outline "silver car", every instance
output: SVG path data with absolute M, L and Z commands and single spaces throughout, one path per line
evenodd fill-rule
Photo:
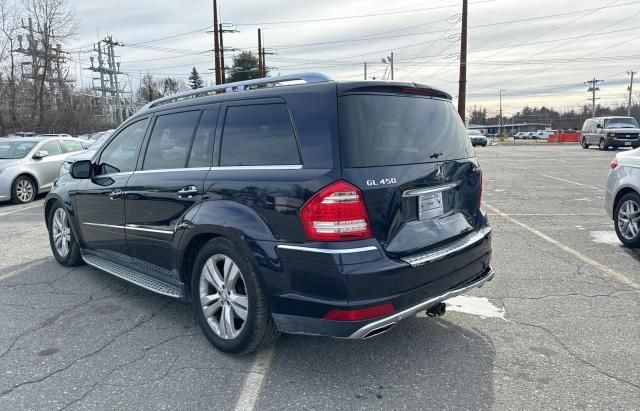
M 16 203 L 27 203 L 33 200 L 37 194 L 49 191 L 58 177 L 60 168 L 64 161 L 69 155 L 83 150 L 83 145 L 75 138 L 45 137 L 27 137 L 25 138 L 9 138 L 0 140 L 0 201 L 10 200 Z
M 617 235 L 621 242 L 629 247 L 640 248 L 640 148 L 634 150 L 617 154 L 616 158 L 611 162 L 611 170 L 607 179 L 605 191 L 605 207 L 608 214 L 613 219 Z

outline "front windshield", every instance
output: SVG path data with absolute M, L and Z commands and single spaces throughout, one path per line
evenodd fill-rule
M 17 159 L 24 158 L 33 148 L 38 142 L 32 141 L 2 141 L 0 144 L 0 159 Z
M 615 128 L 638 128 L 638 124 L 634 117 L 621 117 L 619 118 L 614 118 L 605 120 L 604 128 L 608 129 Z
M 99 148 L 103 145 L 105 141 L 109 138 L 110 134 L 108 133 L 104 133 L 103 135 L 98 138 L 94 141 L 92 143 L 88 148 L 89 149 L 97 150 Z

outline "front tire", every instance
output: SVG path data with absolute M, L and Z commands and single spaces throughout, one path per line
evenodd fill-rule
M 616 233 L 622 243 L 629 247 L 636 248 L 640 248 L 640 196 L 636 193 L 627 193 L 616 204 L 614 210 L 614 217 Z
M 20 176 L 13 182 L 12 189 L 12 196 L 11 201 L 17 204 L 25 204 L 33 201 L 36 195 L 36 186 L 33 180 L 26 176 Z
M 583 136 L 581 143 L 582 148 L 585 149 L 589 149 L 589 144 L 587 144 L 586 140 Z
M 229 240 L 224 238 L 216 238 L 206 243 L 199 252 L 195 262 L 191 280 L 191 290 L 192 304 L 197 321 L 208 340 L 219 350 L 231 354 L 246 354 L 260 349 L 269 345 L 277 338 L 278 334 L 269 309 L 267 297 L 259 278 L 258 269 L 248 256 Z
M 54 256 L 61 265 L 69 267 L 80 265 L 82 261 L 81 256 L 80 249 L 69 223 L 69 216 L 65 209 L 60 203 L 56 203 L 49 212 L 48 219 L 48 230 L 50 245 Z
M 604 139 L 602 137 L 599 142 L 599 150 L 602 151 L 607 151 L 608 149 L 608 148 Z

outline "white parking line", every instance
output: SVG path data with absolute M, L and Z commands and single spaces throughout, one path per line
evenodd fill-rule
M 553 217 L 592 217 L 596 217 L 603 216 L 604 212 L 600 214 L 591 214 L 569 213 L 521 213 L 509 214 L 509 216 L 524 216 Z M 492 213 L 487 213 L 487 215 L 492 216 L 499 216 L 502 214 Z
M 252 366 L 247 375 L 245 380 L 238 400 L 235 407 L 235 411 L 253 411 L 265 380 L 273 356 L 274 350 L 273 345 L 257 353 Z
M 42 207 L 43 205 L 44 204 L 40 203 L 35 205 L 24 207 L 19 209 L 6 212 L 2 213 L 0 213 L 0 216 L 3 216 L 12 214 L 27 210 L 39 207 Z
M 513 218 L 509 215 L 490 205 L 491 204 L 483 203 L 486 207 L 498 215 L 519 226 L 566 252 L 571 254 L 582 261 L 612 277 L 621 283 L 634 289 L 640 293 L 640 285 L 635 282 L 624 275 L 592 259 L 537 230 Z
M 593 189 L 601 191 L 605 191 L 601 188 L 600 188 L 580 183 L 560 178 L 552 176 L 546 175 L 542 175 L 545 177 L 564 182 L 576 185 Z

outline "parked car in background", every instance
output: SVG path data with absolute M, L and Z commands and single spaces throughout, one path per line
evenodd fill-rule
M 33 200 L 37 194 L 48 191 L 52 188 L 54 180 L 58 178 L 60 167 L 66 157 L 75 152 L 84 151 L 80 142 L 73 138 L 21 137 L 23 138 L 8 138 L 0 141 L 0 201 L 10 200 L 16 203 L 27 203 Z
M 87 160 L 91 159 L 98 149 L 107 141 L 111 134 L 111 132 L 101 132 L 98 139 L 89 141 L 89 144 L 84 151 L 71 155 L 65 159 L 60 169 L 60 176 L 68 173 L 72 164 L 77 161 L 82 160 Z
M 494 276 L 491 264 L 491 228 L 481 207 L 482 173 L 465 128 L 447 93 L 414 83 L 369 81 L 336 82 L 321 74 L 310 73 L 251 80 L 180 93 L 151 102 L 126 121 L 90 160 L 76 161 L 47 197 L 44 209 L 52 253 L 60 264 L 70 266 L 85 263 L 160 294 L 190 300 L 198 323 L 211 344 L 224 352 L 238 354 L 259 350 L 272 342 L 280 332 L 362 339 L 382 334 L 401 320 L 425 310 L 434 315 L 444 314 L 444 300 L 486 283 Z
M 583 123 L 582 132 L 581 145 L 584 149 L 588 149 L 592 145 L 596 145 L 602 151 L 607 150 L 611 147 L 616 149 L 622 147 L 636 148 L 640 147 L 640 128 L 636 119 L 632 117 L 613 116 L 609 117 L 597 117 L 588 119 Z
M 488 141 L 487 139 L 480 131 L 476 130 L 468 130 L 467 132 L 471 142 L 474 147 L 479 145 L 485 147 L 487 146 Z
M 617 154 L 615 159 L 611 163 L 611 170 L 606 181 L 605 194 L 605 208 L 609 216 L 614 222 L 616 233 L 621 242 L 629 247 L 640 248 L 640 148 Z
M 524 139 L 525 137 L 526 132 L 517 132 L 514 136 L 513 135 L 514 139 Z
M 41 137 L 51 137 L 68 138 L 72 138 L 74 137 L 69 134 L 39 134 L 36 136 Z
M 32 132 L 13 132 L 15 133 L 11 133 L 6 137 L 32 137 L 36 136 L 36 134 Z

